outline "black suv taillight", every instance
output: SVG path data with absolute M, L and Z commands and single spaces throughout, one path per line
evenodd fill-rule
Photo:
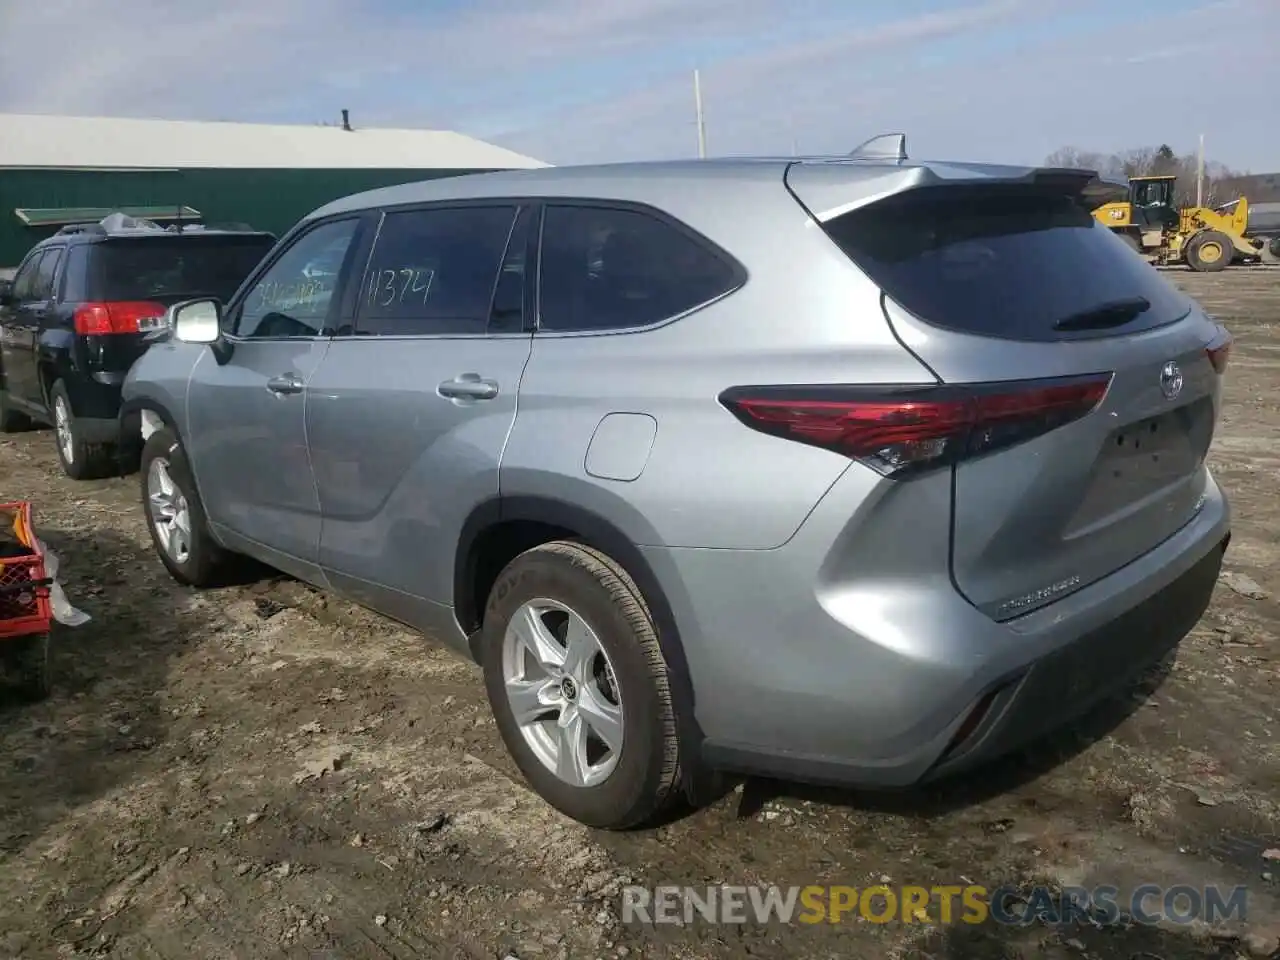
M 861 461 L 886 476 L 899 477 L 1025 442 L 1087 415 L 1100 404 L 1112 380 L 1111 372 L 1084 376 L 964 385 L 914 386 L 742 386 L 723 391 L 719 399 L 742 423 L 760 432 L 828 449 Z
M 105 335 L 143 333 L 161 327 L 167 310 L 163 304 L 146 301 L 85 302 L 76 307 L 73 318 L 75 333 L 83 335 Z

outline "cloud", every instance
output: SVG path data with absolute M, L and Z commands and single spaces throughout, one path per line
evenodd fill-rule
M 696 144 L 690 71 L 700 66 L 712 153 L 788 152 L 794 139 L 805 152 L 842 151 L 882 129 L 906 129 L 914 154 L 1035 161 L 1064 142 L 1102 150 L 1166 140 L 1190 145 L 1204 131 L 1215 156 L 1239 166 L 1280 168 L 1280 133 L 1264 122 L 1280 69 L 1271 49 L 1280 33 L 1280 4 L 1272 0 L 1126 0 L 903 0 L 891 6 L 841 0 L 747 0 L 465 0 L 227 0 L 206 4 L 160 0 L 0 0 L 0 111 L 332 123 L 348 107 L 356 125 L 434 126 L 468 131 L 554 163 L 691 155 Z M 58 36 L 58 57 L 27 38 Z
M 1019 5 L 991 3 L 950 11 L 948 16 L 910 18 L 796 49 L 771 52 L 704 70 L 702 77 L 710 149 L 713 154 L 789 152 L 794 140 L 802 152 L 845 152 L 866 137 L 888 130 L 904 130 L 913 156 L 1037 163 L 1063 143 L 1106 151 L 1167 141 L 1183 151 L 1193 149 L 1198 133 L 1206 132 L 1210 155 L 1238 167 L 1280 170 L 1280 130 L 1265 120 L 1274 114 L 1271 92 L 1280 86 L 1280 61 L 1274 56 L 1274 38 L 1280 35 L 1280 4 L 1270 0 L 1228 0 L 1204 6 L 1168 10 L 1156 20 L 1143 20 L 1146 11 L 1134 3 L 1125 19 L 1104 3 Z M 696 144 L 689 76 L 685 74 L 629 96 L 567 112 L 503 138 L 510 147 L 554 161 L 692 155 Z M 1148 56 L 1142 56 L 1151 23 L 1159 24 Z
M 672 29 L 750 31 L 773 6 L 769 0 L 702 0 L 697 5 L 674 0 L 609 0 L 589 5 L 576 0 L 547 0 L 534 6 L 494 0 L 474 0 L 451 14 L 423 4 L 337 0 L 223 0 L 209 4 L 160 0 L 44 0 L 38 3 L 4 3 L 0 21 L 0 110 L 12 111 L 204 118 L 233 114 L 249 118 L 296 106 L 326 119 L 337 112 L 327 99 L 335 93 L 355 94 L 363 113 L 388 117 L 415 113 L 439 117 L 477 88 L 491 91 L 489 101 L 522 96 L 517 71 L 537 72 L 572 59 L 580 63 L 642 57 L 671 37 Z M 27 42 L 31 36 L 58 36 L 58 58 L 49 58 L 47 48 Z
M 814 120 L 829 123 L 829 129 L 845 131 L 845 139 L 860 135 L 853 121 L 852 111 L 890 99 L 894 74 L 914 68 L 913 47 L 923 41 L 953 38 L 1002 20 L 1042 15 L 1054 5 L 1048 0 L 1034 6 L 1015 0 L 992 0 L 988 3 L 847 28 L 832 35 L 726 60 L 703 74 L 704 99 L 713 118 L 720 153 L 747 153 L 761 148 L 746 146 L 763 123 L 778 128 L 780 123 L 797 136 Z M 690 75 L 686 72 L 661 84 L 553 120 L 546 129 L 590 130 L 590 140 L 600 146 L 593 150 L 589 144 L 564 145 L 585 155 L 619 148 L 636 157 L 687 153 L 687 144 L 692 143 L 692 99 Z M 553 148 L 540 128 L 515 136 Z M 670 123 L 672 117 L 685 117 L 685 123 Z M 845 114 L 836 124 L 831 122 L 840 112 Z M 785 147 L 774 138 L 774 150 Z M 653 132 L 665 127 L 665 136 Z

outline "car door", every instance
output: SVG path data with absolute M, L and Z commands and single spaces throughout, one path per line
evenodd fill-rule
M 46 406 L 45 388 L 51 384 L 42 384 L 39 369 L 41 336 L 50 323 L 54 322 L 57 305 L 57 291 L 65 249 L 61 246 L 46 248 L 35 272 L 30 300 L 24 302 L 19 309 L 19 327 L 20 339 L 16 346 L 25 359 L 15 365 L 13 392 L 34 408 L 43 410 Z
M 339 330 L 312 381 L 307 410 L 307 429 L 322 517 L 320 560 L 329 583 L 345 594 L 402 621 L 450 639 L 454 555 L 463 522 L 476 504 L 497 495 L 499 460 L 515 415 L 518 386 L 532 344 L 525 313 L 532 308 L 532 277 L 527 271 L 535 210 L 510 200 L 387 210 L 378 228 L 350 325 Z
M 355 214 L 306 225 L 265 263 L 237 295 L 224 315 L 226 349 L 205 351 L 192 370 L 188 393 L 188 445 L 208 520 L 225 543 L 306 581 L 323 582 L 317 564 L 320 526 L 318 502 L 306 445 L 305 414 L 310 380 L 327 351 L 345 280 L 357 255 L 364 218 Z
M 34 344 L 35 325 L 42 310 L 37 297 L 40 266 L 48 251 L 40 250 L 32 253 L 21 265 L 14 279 L 9 303 L 0 309 L 3 351 L 0 356 L 3 372 L 3 387 L 15 408 L 29 410 L 33 408 L 32 381 L 37 388 L 34 397 L 39 396 L 35 365 Z

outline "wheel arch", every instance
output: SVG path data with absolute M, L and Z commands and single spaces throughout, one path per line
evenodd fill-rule
M 121 435 L 137 430 L 143 443 L 154 431 L 157 425 L 147 423 L 154 418 L 170 430 L 181 440 L 181 433 L 178 427 L 176 418 L 162 402 L 149 397 L 136 397 L 122 401 L 118 415 Z
M 454 569 L 454 608 L 456 620 L 468 640 L 472 657 L 478 659 L 476 646 L 488 590 L 509 561 L 520 553 L 544 543 L 562 539 L 578 541 L 603 552 L 621 565 L 636 583 L 655 623 L 659 644 L 667 664 L 678 730 L 689 762 L 682 764 L 687 779 L 692 773 L 704 739 L 694 714 L 695 699 L 688 663 L 671 603 L 653 568 L 633 539 L 610 521 L 579 505 L 544 496 L 512 496 L 492 498 L 475 507 L 464 523 L 458 543 Z

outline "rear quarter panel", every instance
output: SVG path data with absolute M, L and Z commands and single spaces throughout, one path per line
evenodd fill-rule
M 628 198 L 658 207 L 718 244 L 746 267 L 747 281 L 735 293 L 669 322 L 639 331 L 601 334 L 537 334 L 521 386 L 518 414 L 502 460 L 501 493 L 565 499 L 608 519 L 641 546 L 771 549 L 788 541 L 832 484 L 852 465 L 845 456 L 769 436 L 746 428 L 717 401 L 727 387 L 752 384 L 927 383 L 933 378 L 894 338 L 879 306 L 879 291 L 854 268 L 787 192 L 778 180 L 639 191 Z M 634 479 L 602 479 L 586 472 L 587 450 L 603 418 L 615 413 L 648 415 L 657 422 L 649 453 Z

